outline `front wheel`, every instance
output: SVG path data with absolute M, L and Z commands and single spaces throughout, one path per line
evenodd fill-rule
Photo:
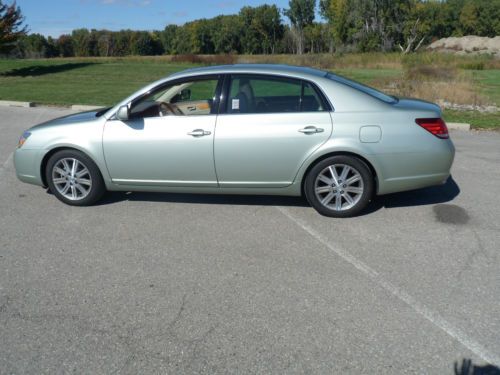
M 46 171 L 46 178 L 50 191 L 60 200 L 68 205 L 79 206 L 85 206 L 94 204 L 101 198 L 105 191 L 105 185 L 99 170 L 95 163 L 86 155 L 80 151 L 72 150 L 62 150 L 51 156 L 47 164 Z
M 314 166 L 307 175 L 305 183 L 305 194 L 310 204 L 322 215 L 333 217 L 349 217 L 357 214 L 366 207 L 372 196 L 374 188 L 373 176 L 366 164 L 357 158 L 343 155 L 326 158 Z

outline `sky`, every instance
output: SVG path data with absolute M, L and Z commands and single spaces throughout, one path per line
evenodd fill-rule
M 201 18 L 209 18 L 222 14 L 235 14 L 244 6 L 256 6 L 264 4 L 274 4 L 281 8 L 288 8 L 288 0 L 246 0 L 242 1 L 224 0 L 17 0 L 17 3 L 25 17 L 30 33 L 38 33 L 48 36 L 57 37 L 62 34 L 69 33 L 74 29 L 78 28 L 118 30 L 122 29 L 145 30 L 162 30 L 168 24 L 182 24 L 188 21 Z M 13 0 L 8 0 L 3 2 L 9 3 Z

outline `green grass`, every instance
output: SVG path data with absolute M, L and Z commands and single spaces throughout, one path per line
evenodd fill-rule
M 31 60 L 0 60 L 0 100 L 29 101 L 49 105 L 61 105 L 82 104 L 107 106 L 115 103 L 147 84 L 175 72 L 200 65 L 187 62 L 172 62 L 170 56 L 158 57 L 94 58 L 51 59 Z M 486 97 L 489 103 L 500 105 L 500 70 L 498 61 L 481 58 L 470 59 L 464 62 L 450 55 L 418 54 L 402 59 L 399 54 L 347 54 L 342 56 L 322 55 L 284 56 L 245 56 L 239 58 L 255 62 L 275 62 L 317 66 L 382 89 L 389 83 L 398 80 L 404 79 L 404 64 L 422 65 L 427 63 L 445 67 L 453 65 L 457 69 L 461 69 L 472 77 L 478 93 Z M 452 122 L 466 122 L 477 128 L 500 128 L 500 114 L 496 113 L 483 114 L 478 112 L 445 111 L 446 120 Z
M 195 66 L 191 64 L 177 63 L 170 63 L 160 59 L 151 59 L 125 58 L 127 59 L 62 59 L 40 60 L 0 60 L 0 100 L 9 100 L 30 101 L 43 104 L 64 105 L 78 104 L 101 105 L 112 105 L 147 84 L 175 72 Z
M 491 102 L 491 104 L 495 104 L 500 107 L 500 69 L 495 69 L 493 70 L 479 70 L 473 71 L 469 74 L 472 74 L 474 80 L 477 84 L 481 93 L 487 97 Z
M 483 113 L 476 111 L 463 111 L 445 110 L 444 115 L 445 121 L 450 122 L 470 123 L 474 129 L 500 130 L 500 115 L 497 113 Z

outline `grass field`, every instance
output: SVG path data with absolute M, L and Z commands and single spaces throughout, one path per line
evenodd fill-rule
M 221 62 L 269 62 L 307 65 L 329 70 L 398 95 L 417 97 L 434 101 L 441 99 L 460 104 L 491 105 L 500 105 L 500 62 L 485 57 L 469 58 L 458 58 L 448 55 L 423 54 L 404 58 L 397 54 L 358 54 L 360 55 L 252 56 L 227 57 L 220 61 L 216 58 L 184 56 L 105 58 L 88 58 L 21 60 L 0 60 L 0 100 L 11 100 L 28 101 L 50 105 L 61 105 L 82 104 L 107 106 L 112 105 L 146 84 L 175 72 L 192 67 Z M 470 123 L 477 128 L 500 128 L 500 113 L 483 114 L 477 111 L 445 111 L 445 118 L 449 121 Z

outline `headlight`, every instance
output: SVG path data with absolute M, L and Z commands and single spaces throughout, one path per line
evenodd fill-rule
M 31 134 L 29 131 L 25 131 L 20 138 L 18 144 L 18 148 L 22 147 Z

